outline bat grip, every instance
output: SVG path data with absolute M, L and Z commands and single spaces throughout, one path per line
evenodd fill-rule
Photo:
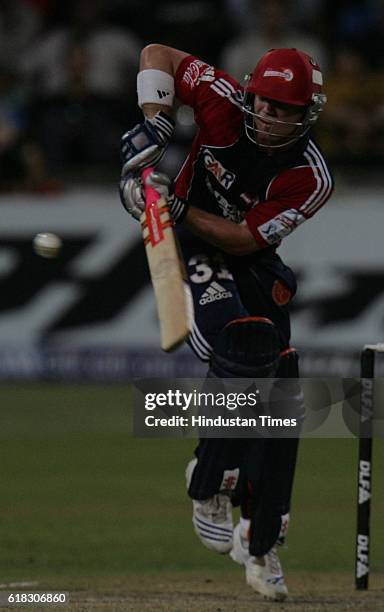
M 147 181 L 150 174 L 154 171 L 154 167 L 149 167 L 142 170 L 141 176 L 144 186 L 145 198 L 146 202 L 146 206 L 149 206 L 155 202 L 159 201 L 160 195 L 153 186 L 149 185 Z

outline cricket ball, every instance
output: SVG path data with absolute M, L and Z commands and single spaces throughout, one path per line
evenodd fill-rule
M 62 245 L 62 239 L 57 235 L 53 233 L 48 232 L 46 233 L 39 233 L 34 237 L 33 242 L 33 246 L 35 253 L 42 257 L 50 259 L 56 258 L 60 252 Z

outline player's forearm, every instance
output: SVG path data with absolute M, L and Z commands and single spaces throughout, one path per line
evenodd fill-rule
M 172 58 L 169 47 L 158 44 L 150 44 L 143 48 L 140 55 L 140 70 L 149 69 L 154 69 L 163 70 L 173 76 L 174 76 L 174 72 Z
M 173 78 L 182 59 L 188 55 L 188 54 L 164 45 L 156 44 L 152 44 L 147 46 L 142 50 L 140 58 L 140 71 L 149 70 L 154 70 L 161 71 L 167 75 L 169 75 Z M 168 103 L 144 103 L 142 107 L 143 114 L 149 118 L 153 117 L 157 112 L 162 111 L 172 116 L 173 105 Z
M 145 120 L 126 132 L 122 137 L 121 144 L 121 156 L 123 161 L 122 176 L 126 178 L 129 173 L 138 171 L 146 167 L 155 166 L 159 163 L 172 138 L 176 122 L 171 118 L 175 94 L 174 75 L 181 60 L 183 53 L 161 45 L 151 45 L 143 49 L 141 56 L 140 69 L 137 75 L 137 102 L 139 107 L 143 112 Z
M 243 224 L 239 225 L 231 221 L 191 206 L 188 210 L 184 222 L 196 235 L 224 251 L 235 256 L 241 256 L 249 254 L 258 250 L 261 248 L 250 231 L 247 225 Z

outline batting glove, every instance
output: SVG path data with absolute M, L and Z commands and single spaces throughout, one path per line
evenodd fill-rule
M 124 207 L 131 216 L 137 220 L 139 220 L 145 208 L 145 202 L 144 187 L 141 178 L 133 174 L 121 178 L 119 190 L 121 201 Z M 187 211 L 188 207 L 187 202 L 173 194 L 169 193 L 172 183 L 169 177 L 162 173 L 157 173 L 153 172 L 147 179 L 147 183 L 157 191 L 160 197 L 164 197 L 168 202 L 170 213 L 174 222 L 177 223 L 182 221 Z
M 143 123 L 137 125 L 122 136 L 121 143 L 121 156 L 123 165 L 122 172 L 123 176 L 150 166 L 154 166 L 158 164 L 163 156 L 173 134 L 175 123 L 171 117 L 160 110 L 154 117 L 145 119 Z
M 126 210 L 134 219 L 139 220 L 145 207 L 145 203 L 143 195 L 143 186 L 140 177 L 131 173 L 131 174 L 121 178 L 119 188 L 120 200 Z
M 163 197 L 167 199 L 171 216 L 175 223 L 180 223 L 184 218 L 188 209 L 188 203 L 184 200 L 173 193 L 173 184 L 169 177 L 166 174 L 157 172 L 152 172 L 147 179 L 147 183 L 151 186 Z

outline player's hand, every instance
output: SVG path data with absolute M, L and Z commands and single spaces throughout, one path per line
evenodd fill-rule
M 171 216 L 174 222 L 178 223 L 182 221 L 187 212 L 188 207 L 188 203 L 184 200 L 180 198 L 174 193 L 172 188 L 173 186 L 172 182 L 168 176 L 164 173 L 156 172 L 152 172 L 147 179 L 147 183 L 151 186 L 158 192 L 160 196 L 165 198 L 168 203 Z
M 140 220 L 141 215 L 145 208 L 145 197 L 143 181 L 137 173 L 131 173 L 122 177 L 120 181 L 119 188 L 120 199 L 124 207 L 131 216 L 137 220 Z M 159 174 L 151 173 L 147 179 L 147 184 L 155 188 L 160 197 L 168 198 L 169 194 L 169 187 L 171 183 L 169 177 L 164 174 Z
M 136 174 L 131 173 L 130 175 L 121 178 L 119 191 L 121 201 L 124 207 L 131 216 L 138 220 L 145 208 L 145 202 L 144 187 L 141 178 Z M 147 179 L 147 183 L 151 186 L 158 192 L 159 196 L 165 198 L 168 202 L 170 213 L 175 223 L 181 222 L 187 211 L 188 206 L 187 202 L 170 192 L 172 188 L 172 182 L 166 174 L 162 173 L 152 172 Z
M 163 156 L 173 134 L 175 124 L 172 118 L 160 110 L 153 118 L 146 118 L 144 122 L 135 126 L 132 130 L 127 131 L 122 137 L 121 141 L 122 177 L 128 174 L 150 166 L 154 166 L 158 164 Z
M 143 193 L 143 185 L 140 177 L 132 173 L 121 178 L 119 186 L 120 199 L 123 206 L 132 217 L 137 220 L 140 220 L 141 215 L 145 207 L 145 203 Z

